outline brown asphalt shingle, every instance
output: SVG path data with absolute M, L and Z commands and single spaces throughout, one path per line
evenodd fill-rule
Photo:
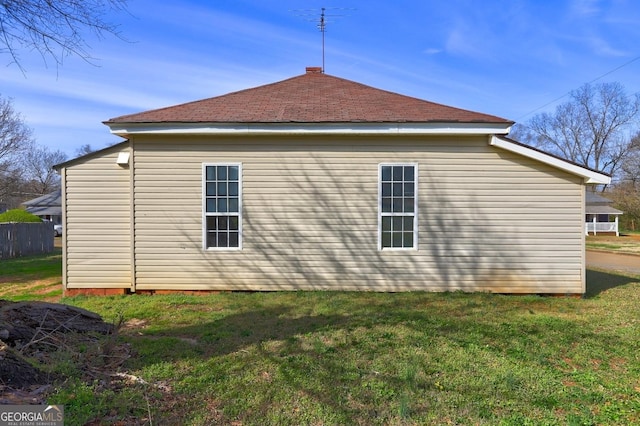
M 109 119 L 105 124 L 116 123 L 296 123 L 379 123 L 402 122 L 511 123 L 510 121 L 499 117 L 451 107 L 378 89 L 355 82 L 321 73 L 309 68 L 305 74 L 278 82 L 193 102 Z

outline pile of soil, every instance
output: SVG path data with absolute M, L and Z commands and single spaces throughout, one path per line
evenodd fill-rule
M 45 302 L 15 302 L 0 300 L 0 403 L 39 403 L 40 395 L 44 394 L 47 386 L 59 379 L 64 379 L 46 371 L 45 365 L 50 365 L 51 356 L 58 351 L 65 351 L 72 354 L 79 344 L 85 346 L 93 344 L 97 349 L 94 355 L 99 358 L 99 352 L 104 350 L 104 336 L 114 334 L 114 325 L 107 323 L 97 314 L 83 309 L 67 305 Z M 79 368 L 83 368 L 83 363 L 87 357 L 86 352 L 83 359 L 79 359 Z

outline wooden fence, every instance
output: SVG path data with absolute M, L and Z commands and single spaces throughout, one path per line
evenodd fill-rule
M 0 259 L 14 258 L 22 256 L 49 253 L 53 251 L 54 245 L 54 237 L 53 224 L 49 222 L 43 222 L 41 223 L 0 223 Z

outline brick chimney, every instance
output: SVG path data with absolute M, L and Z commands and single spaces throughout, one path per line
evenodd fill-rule
M 323 73 L 322 67 L 319 67 L 315 66 L 313 67 L 306 67 L 306 74 L 319 74 Z

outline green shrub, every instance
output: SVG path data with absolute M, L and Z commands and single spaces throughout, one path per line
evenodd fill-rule
M 18 209 L 12 209 L 0 214 L 0 223 L 13 222 L 23 223 L 28 222 L 43 222 L 40 218 L 24 210 Z

